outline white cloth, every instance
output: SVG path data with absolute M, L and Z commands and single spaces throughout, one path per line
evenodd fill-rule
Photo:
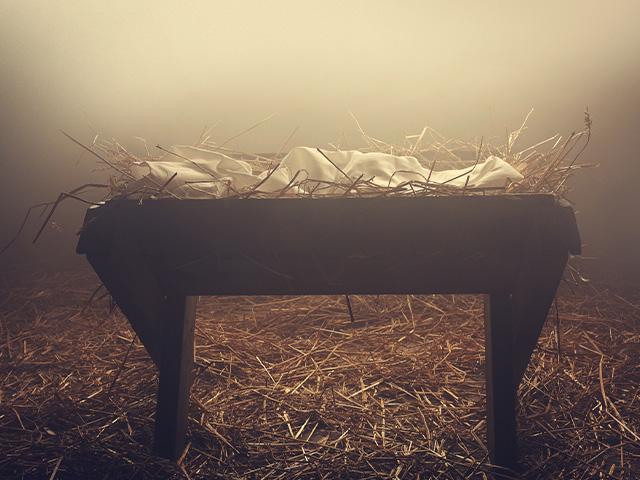
M 416 158 L 409 156 L 397 156 L 381 153 L 364 153 L 357 151 L 323 151 L 331 161 L 327 160 L 317 149 L 305 147 L 295 147 L 285 156 L 268 179 L 260 185 L 259 191 L 268 193 L 280 191 L 294 181 L 290 193 L 303 193 L 320 183 L 314 194 L 330 195 L 343 193 L 345 189 L 329 185 L 324 182 L 348 185 L 362 176 L 362 180 L 369 180 L 381 187 L 393 187 L 412 180 L 425 182 L 429 177 L 429 182 L 435 184 L 445 184 L 461 188 L 467 183 L 468 188 L 487 188 L 504 187 L 507 182 L 523 180 L 523 175 L 505 161 L 493 155 L 474 167 L 438 171 L 423 167 Z M 167 185 L 166 190 L 188 197 L 214 196 L 218 197 L 249 189 L 265 179 L 267 171 L 255 175 L 249 162 L 234 159 L 218 152 L 191 146 L 175 146 L 171 149 L 176 155 L 165 155 L 162 159 L 140 163 L 134 174 L 139 178 L 148 177 L 157 185 L 162 185 L 177 172 L 176 177 Z

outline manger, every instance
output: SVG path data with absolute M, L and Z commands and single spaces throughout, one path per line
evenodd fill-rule
M 221 198 L 199 199 L 151 198 L 144 200 L 118 197 L 88 209 L 76 251 L 85 255 L 139 336 L 160 372 L 156 411 L 155 450 L 164 457 L 175 459 L 181 454 L 185 438 L 193 359 L 195 311 L 199 295 L 275 295 L 485 293 L 485 331 L 487 444 L 493 464 L 513 468 L 517 462 L 516 393 L 550 307 L 569 255 L 580 253 L 580 241 L 572 209 L 552 194 L 447 195 L 443 196 L 381 196 L 369 198 Z
M 276 154 L 245 154 L 225 146 L 262 122 L 221 143 L 213 142 L 206 131 L 193 146 L 158 147 L 161 156 L 149 152 L 137 156 L 118 143 L 96 136 L 90 146 L 68 137 L 97 158 L 112 173 L 107 184 L 89 184 L 60 195 L 49 210 L 45 225 L 62 199 L 74 198 L 93 205 L 87 211 L 76 251 L 85 256 L 141 340 L 159 371 L 155 424 L 155 452 L 164 457 L 177 460 L 184 452 L 190 386 L 193 380 L 195 311 L 199 295 L 453 294 L 485 294 L 486 446 L 494 466 L 517 467 L 516 395 L 570 255 L 580 253 L 580 240 L 573 210 L 564 199 L 572 172 L 588 165 L 576 163 L 591 137 L 591 118 L 585 112 L 585 129 L 564 138 L 558 134 L 521 150 L 514 148 L 527 124 L 508 134 L 503 145 L 450 140 L 426 126 L 419 135 L 407 136 L 404 145 L 392 145 L 372 137 L 357 126 L 367 146 L 359 150 L 343 150 L 339 144 L 327 149 L 297 147 L 282 155 L 295 130 Z M 79 197 L 88 188 L 106 188 L 109 192 L 104 202 L 94 203 Z

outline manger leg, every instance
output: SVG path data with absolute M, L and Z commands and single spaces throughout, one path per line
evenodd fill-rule
M 161 358 L 159 369 L 159 383 L 156 412 L 155 427 L 155 450 L 158 455 L 175 461 L 182 453 L 186 431 L 190 388 L 192 379 L 196 297 L 183 296 L 167 297 L 164 312 L 162 319 Z
M 537 344 L 550 307 L 553 302 L 567 262 L 567 253 L 558 255 L 531 259 L 526 262 L 521 277 L 514 286 L 513 298 L 514 320 L 514 378 L 516 389 L 521 382 L 535 348 Z
M 511 294 L 505 293 L 487 295 L 485 302 L 485 351 L 487 403 L 486 407 L 487 425 L 487 440 L 490 457 L 493 465 L 514 469 L 517 463 L 516 426 L 515 410 L 516 398 L 516 387 L 514 383 L 513 364 L 513 344 L 512 303 Z

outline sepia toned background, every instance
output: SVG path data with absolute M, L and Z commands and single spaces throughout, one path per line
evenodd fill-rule
M 358 137 L 347 111 L 352 110 L 371 135 L 393 141 L 430 125 L 448 136 L 468 139 L 497 137 L 518 126 L 532 106 L 535 110 L 522 144 L 537 142 L 557 132 L 568 133 L 583 126 L 583 111 L 587 105 L 594 121 L 592 142 L 581 161 L 601 163 L 599 168 L 582 172 L 572 183 L 585 247 L 588 271 L 624 282 L 640 281 L 640 190 L 640 53 L 640 2 L 559 1 L 519 2 L 484 1 L 271 1 L 90 1 L 0 0 L 0 245 L 12 238 L 29 204 L 54 199 L 59 192 L 99 178 L 93 160 L 60 134 L 61 129 L 88 143 L 97 131 L 134 149 L 142 147 L 136 136 L 146 138 L 150 145 L 195 142 L 204 126 L 216 125 L 211 135 L 222 140 L 273 113 L 278 113 L 270 122 L 232 143 L 238 150 L 275 151 L 294 127 L 301 126 L 292 143 L 319 147 L 345 136 L 356 147 Z M 31 222 L 19 244 L 0 259 L 0 269 L 19 269 L 28 265 L 58 269 L 81 262 L 74 254 L 75 231 L 81 222 L 83 206 L 68 203 L 36 246 L 29 245 L 38 221 Z

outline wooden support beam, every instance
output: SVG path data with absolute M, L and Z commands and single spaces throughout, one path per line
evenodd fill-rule
M 516 390 L 521 382 L 547 317 L 549 309 L 553 302 L 567 262 L 567 253 L 553 256 L 533 258 L 527 260 L 514 289 L 513 294 L 514 324 L 514 341 L 515 347 L 513 360 L 514 368 L 514 379 Z
M 512 301 L 510 293 L 496 293 L 485 296 L 485 349 L 487 402 L 486 406 L 487 428 L 487 442 L 491 460 L 494 465 L 511 469 L 515 469 L 517 462 L 516 423 L 515 411 L 516 399 L 516 387 L 514 383 L 513 365 L 511 360 L 514 352 L 513 331 Z
M 189 398 L 189 393 L 192 381 L 192 374 L 194 347 L 195 314 L 197 297 L 181 296 L 170 296 L 165 299 L 163 315 L 158 320 L 161 325 L 159 377 L 155 426 L 155 452 L 162 457 L 175 460 L 182 454 L 187 427 Z
M 146 261 L 139 256 L 123 256 L 115 249 L 107 254 L 95 254 L 87 255 L 88 260 L 117 305 L 127 318 L 142 342 L 153 361 L 158 367 L 160 356 L 160 348 L 158 344 L 158 340 L 160 333 L 157 319 L 162 310 L 163 295 L 157 278 Z
M 487 295 L 485 302 L 487 417 L 487 439 L 491 460 L 495 466 L 517 470 L 517 431 L 516 414 L 517 390 L 536 345 L 567 261 L 567 253 L 547 256 L 527 255 L 523 260 L 518 278 L 514 284 L 512 293 L 500 293 Z

